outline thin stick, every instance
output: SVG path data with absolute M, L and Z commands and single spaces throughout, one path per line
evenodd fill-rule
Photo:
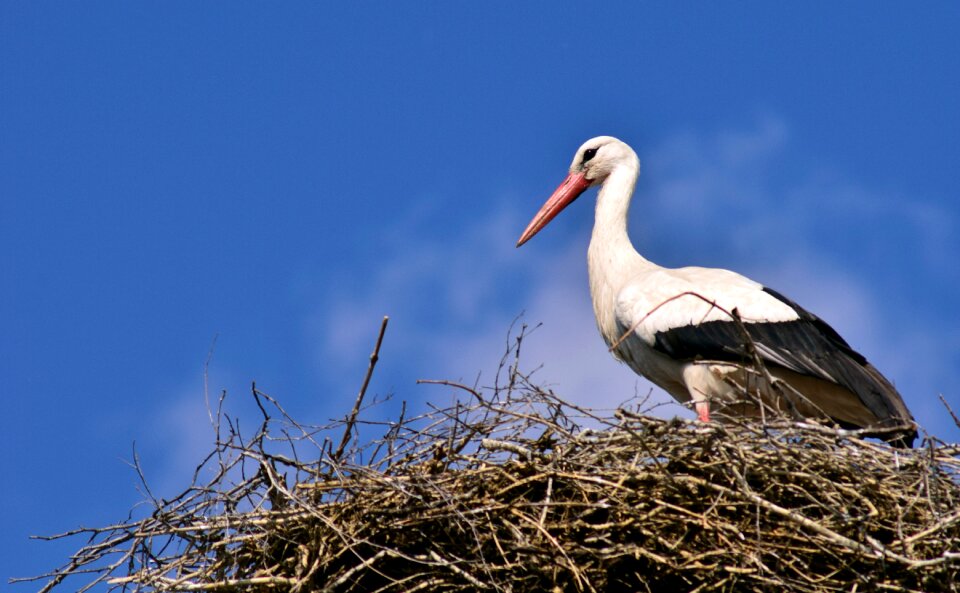
M 942 394 L 940 394 L 939 397 L 940 400 L 946 408 L 948 412 L 959 429 L 960 427 L 960 420 L 948 403 Z
M 379 352 L 382 344 L 389 319 L 390 318 L 384 315 L 374 349 L 370 357 L 370 361 L 360 390 L 346 424 L 342 438 L 336 450 L 331 457 L 333 461 L 339 461 L 349 441 L 367 389 L 377 362 L 379 358 Z
M 210 404 L 208 387 L 209 383 L 209 367 L 212 360 L 217 339 L 219 335 L 217 332 L 214 336 L 210 345 L 203 367 L 203 385 L 204 399 L 211 426 L 215 426 L 214 418 Z

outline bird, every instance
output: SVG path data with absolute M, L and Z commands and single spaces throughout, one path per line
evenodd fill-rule
M 777 291 L 731 270 L 701 267 L 664 268 L 646 259 L 632 246 L 627 227 L 628 212 L 640 170 L 639 156 L 627 143 L 608 135 L 588 139 L 576 152 L 567 175 L 524 230 L 516 246 L 526 243 L 586 190 L 598 185 L 594 224 L 587 254 L 590 291 L 599 332 L 615 357 L 683 403 L 691 403 L 701 421 L 710 422 L 713 415 L 730 422 L 740 417 L 755 418 L 777 413 L 797 419 L 829 420 L 846 429 L 860 429 L 865 436 L 876 436 L 897 446 L 910 447 L 917 436 L 917 425 L 896 388 L 826 322 Z

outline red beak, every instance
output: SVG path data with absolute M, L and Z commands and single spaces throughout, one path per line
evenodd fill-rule
M 550 197 L 531 221 L 517 242 L 517 247 L 521 246 L 536 234 L 567 206 L 586 190 L 593 183 L 584 177 L 582 172 L 575 173 L 571 172 Z

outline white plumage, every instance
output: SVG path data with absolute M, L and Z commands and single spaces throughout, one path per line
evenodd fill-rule
M 683 402 L 693 400 L 700 419 L 709 421 L 711 408 L 726 415 L 757 415 L 760 411 L 756 401 L 799 417 L 829 417 L 845 426 L 875 429 L 897 429 L 880 435 L 908 446 L 916 436 L 914 420 L 893 385 L 824 322 L 780 294 L 730 270 L 690 267 L 667 269 L 646 260 L 634 248 L 627 233 L 627 216 L 640 165 L 634 150 L 614 137 L 602 136 L 587 141 L 577 151 L 566 179 L 538 212 L 517 243 L 520 247 L 590 186 L 601 185 L 596 204 L 595 222 L 588 252 L 590 288 L 599 331 L 615 356 Z M 760 358 L 762 370 L 752 361 Z

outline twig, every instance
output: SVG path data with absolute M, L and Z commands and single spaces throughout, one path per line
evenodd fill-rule
M 203 391 L 205 404 L 211 426 L 214 426 L 214 416 L 210 404 L 208 387 L 209 371 L 209 367 L 213 357 L 215 346 L 219 335 L 218 333 L 213 336 L 203 367 Z
M 379 358 L 379 353 L 389 319 L 389 316 L 384 316 L 374 348 L 369 360 L 370 361 L 359 392 L 351 412 L 344 427 L 343 435 L 339 444 L 335 452 L 331 455 L 331 459 L 335 462 L 340 460 L 349 441 L 367 389 L 375 367 Z
M 939 397 L 940 400 L 946 408 L 948 412 L 958 428 L 960 428 L 960 420 L 946 400 L 942 394 L 940 394 Z

